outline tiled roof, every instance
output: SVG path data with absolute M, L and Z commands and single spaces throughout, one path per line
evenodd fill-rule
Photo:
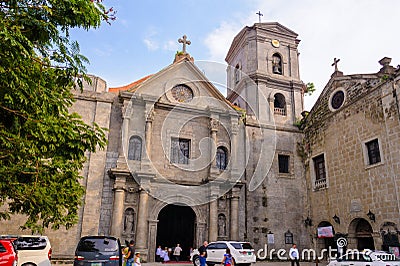
M 134 91 L 137 86 L 141 84 L 152 76 L 154 75 L 152 74 L 151 74 L 129 84 L 124 86 L 119 87 L 109 88 L 109 92 L 112 92 L 117 93 L 121 91 Z

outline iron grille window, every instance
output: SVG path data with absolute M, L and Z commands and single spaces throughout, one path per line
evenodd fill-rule
M 324 155 L 323 154 L 318 156 L 314 158 L 313 157 L 314 164 L 315 176 L 316 180 L 322 180 L 326 178 L 326 174 L 325 165 Z
M 279 171 L 279 173 L 289 173 L 289 157 L 291 156 L 285 155 L 278 155 Z
M 136 136 L 132 136 L 129 141 L 128 154 L 128 160 L 133 160 L 140 161 L 141 159 L 142 141 L 140 137 Z
M 227 154 L 226 150 L 222 147 L 218 147 L 217 149 L 216 160 L 216 164 L 217 168 L 221 170 L 225 170 L 227 166 Z
M 172 138 L 171 143 L 171 163 L 184 164 L 189 164 L 190 144 L 190 140 L 186 139 L 174 138 Z
M 374 139 L 374 140 L 367 142 L 366 144 L 368 155 L 369 163 L 370 165 L 375 164 L 381 162 L 380 152 L 379 147 L 378 139 Z

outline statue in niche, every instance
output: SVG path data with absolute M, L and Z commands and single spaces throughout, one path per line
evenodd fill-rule
M 134 213 L 133 209 L 130 208 L 125 211 L 124 224 L 123 230 L 125 234 L 126 233 L 130 234 L 134 232 Z
M 226 236 L 226 219 L 225 215 L 221 214 L 218 217 L 218 235 L 221 236 Z

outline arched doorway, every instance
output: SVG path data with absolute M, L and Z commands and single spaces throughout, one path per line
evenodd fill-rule
M 353 233 L 355 238 L 357 242 L 357 249 L 360 250 L 369 249 L 373 250 L 375 249 L 374 240 L 372 235 L 373 231 L 371 226 L 369 222 L 366 220 L 362 218 L 359 218 L 355 219 L 351 222 L 350 227 L 349 233 Z
M 179 243 L 182 249 L 181 256 L 181 260 L 187 260 L 189 255 L 189 250 L 194 244 L 195 227 L 196 217 L 195 213 L 190 206 L 166 205 L 160 212 L 158 216 L 157 234 L 156 241 L 157 246 L 161 245 L 163 249 L 164 247 L 173 248 Z

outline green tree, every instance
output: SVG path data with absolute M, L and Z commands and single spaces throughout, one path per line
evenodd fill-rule
M 105 131 L 95 124 L 86 125 L 78 114 L 68 112 L 74 101 L 72 90 L 82 88 L 82 79 L 88 80 L 84 65 L 88 60 L 79 53 L 78 43 L 70 41 L 68 32 L 72 28 L 82 28 L 86 30 L 99 27 L 103 21 L 109 22 L 115 17 L 112 9 L 107 10 L 100 0 L 0 0 L 0 7 L 0 137 L 0 219 L 8 219 L 14 214 L 24 214 L 27 218 L 23 228 L 41 232 L 46 228 L 57 229 L 61 226 L 69 227 L 77 222 L 79 205 L 85 190 L 78 181 L 82 178 L 79 174 L 85 161 L 85 152 L 95 152 L 97 148 L 104 148 L 106 143 Z
M 312 82 L 308 82 L 305 86 L 305 91 L 306 95 L 310 96 L 316 89 L 314 83 Z

